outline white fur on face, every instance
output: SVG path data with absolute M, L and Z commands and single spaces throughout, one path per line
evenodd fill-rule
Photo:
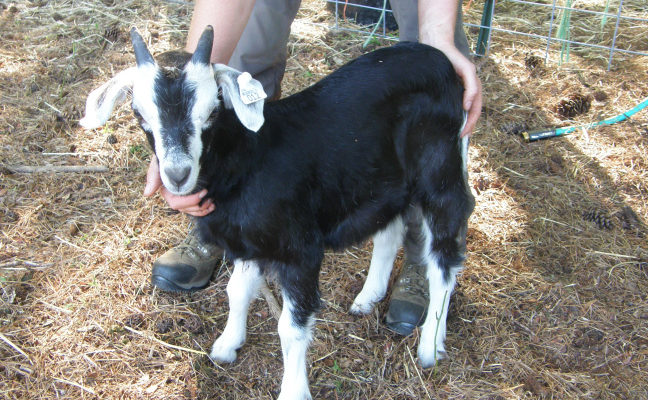
M 133 85 L 133 107 L 142 117 L 142 128 L 152 134 L 154 141 L 154 150 L 159 163 L 160 176 L 163 184 L 168 190 L 177 195 L 188 194 L 193 187 L 198 174 L 197 169 L 192 166 L 190 177 L 185 184 L 181 188 L 176 186 L 169 178 L 164 171 L 171 167 L 183 167 L 193 164 L 188 154 L 184 154 L 178 147 L 167 148 L 165 139 L 163 141 L 162 124 L 159 109 L 157 105 L 157 95 L 155 90 L 156 80 L 160 73 L 160 68 L 155 64 L 146 63 L 137 67 L 137 76 Z M 189 185 L 193 174 L 193 184 Z
M 200 169 L 199 161 L 203 150 L 202 135 L 202 130 L 209 128 L 209 118 L 211 114 L 218 105 L 218 88 L 213 75 L 213 71 L 210 65 L 200 64 L 189 62 L 184 70 L 185 74 L 185 83 L 194 88 L 194 100 L 190 118 L 192 124 L 191 133 L 188 142 L 189 159 L 191 160 L 191 173 L 187 181 L 183 186 L 189 191 L 193 189 L 196 183 Z
M 165 148 L 165 142 L 162 137 L 162 126 L 159 109 L 156 104 L 155 82 L 157 77 L 160 72 L 158 65 L 146 63 L 137 67 L 137 75 L 133 85 L 133 107 L 142 117 L 142 128 L 151 133 L 154 139 L 154 150 L 159 162 L 160 174 L 164 186 L 173 193 L 178 194 L 175 186 L 169 179 L 164 172 L 165 168 L 185 162 L 186 155 L 178 154 L 175 149 L 169 149 Z
M 186 149 L 176 145 L 171 147 L 166 144 L 170 142 L 163 139 L 161 119 L 157 105 L 155 88 L 156 78 L 160 73 L 158 65 L 148 64 L 137 67 L 137 75 L 133 87 L 133 106 L 143 117 L 143 128 L 153 134 L 156 155 L 158 158 L 161 178 L 164 185 L 169 191 L 177 195 L 189 194 L 195 188 L 200 170 L 199 162 L 203 147 L 201 139 L 203 129 L 207 128 L 209 116 L 218 105 L 217 95 L 218 91 L 211 66 L 189 63 L 185 68 L 185 84 L 191 86 L 194 90 L 194 99 L 190 117 L 191 126 L 186 128 L 189 135 Z M 189 168 L 190 172 L 186 182 L 179 187 L 169 179 L 165 170 L 175 168 Z
M 195 90 L 195 102 L 191 111 L 191 118 L 196 130 L 199 131 L 208 127 L 208 119 L 213 110 L 218 106 L 218 88 L 214 76 L 212 65 L 198 64 L 191 62 L 185 67 L 186 79 L 187 83 L 193 86 Z
M 145 64 L 136 68 L 136 76 L 133 83 L 133 108 L 140 113 L 144 121 L 143 128 L 152 132 L 154 136 L 156 146 L 155 150 L 157 154 L 162 154 L 160 145 L 162 141 L 160 136 L 161 126 L 158 109 L 155 103 L 155 79 L 158 73 L 158 67 L 153 64 Z

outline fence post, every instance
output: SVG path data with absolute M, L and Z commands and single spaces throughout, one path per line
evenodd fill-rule
M 556 13 L 556 0 L 553 0 L 552 6 L 551 9 L 551 16 L 547 38 L 547 44 L 545 54 L 545 65 L 548 61 L 551 41 L 551 36 L 552 34 L 554 21 Z
M 608 63 L 607 70 L 609 71 L 611 68 L 612 60 L 614 55 L 617 37 L 621 18 L 623 5 L 623 0 L 620 0 L 617 14 L 613 39 L 610 48 Z
M 477 55 L 481 56 L 485 55 L 490 37 L 490 33 L 492 21 L 493 12 L 494 4 L 495 0 L 485 0 L 482 16 L 481 25 L 477 41 L 476 52 Z

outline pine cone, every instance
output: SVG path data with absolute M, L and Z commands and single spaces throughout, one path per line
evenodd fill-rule
M 112 24 L 114 25 L 107 27 L 104 31 L 103 37 L 107 40 L 111 42 L 115 42 L 121 35 L 121 31 L 118 25 L 116 24 Z
M 604 212 L 597 210 L 593 210 L 588 212 L 583 213 L 583 218 L 587 221 L 594 222 L 599 229 L 603 229 L 610 230 L 613 228 L 613 224 L 609 216 Z
M 560 101 L 556 108 L 557 113 L 566 118 L 571 118 L 577 115 L 583 114 L 588 112 L 591 106 L 592 97 L 579 94 L 572 94 L 569 99 L 565 99 Z

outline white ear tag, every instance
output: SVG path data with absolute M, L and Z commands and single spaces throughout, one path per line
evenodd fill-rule
M 237 77 L 237 81 L 239 88 L 240 97 L 243 103 L 247 105 L 260 101 L 268 97 L 266 93 L 265 93 L 261 84 L 257 81 L 253 81 L 251 75 L 247 72 L 243 72 Z

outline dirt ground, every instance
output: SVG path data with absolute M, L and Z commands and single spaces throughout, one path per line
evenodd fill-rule
M 489 56 L 476 61 L 484 89 L 485 105 L 470 151 L 470 180 L 477 203 L 468 231 L 468 257 L 451 302 L 446 345 L 449 357 L 429 371 L 416 365 L 417 333 L 405 339 L 388 331 L 383 323 L 386 301 L 379 305 L 373 315 L 357 318 L 347 312 L 365 277 L 371 249 L 369 244 L 326 255 L 320 284 L 324 302 L 309 355 L 309 377 L 314 398 L 329 399 L 648 399 L 648 109 L 616 125 L 580 130 L 570 136 L 526 144 L 518 134 L 521 130 L 589 123 L 627 111 L 648 96 L 648 58 L 619 54 L 607 72 L 605 53 L 573 46 L 569 62 L 558 66 L 559 48 L 551 48 L 549 63 L 544 64 L 545 43 L 496 34 Z M 155 54 L 183 46 L 192 6 L 182 1 L 32 0 L 12 3 L 0 0 L 0 395 L 3 399 L 271 399 L 277 397 L 282 370 L 277 324 L 263 300 L 255 301 L 250 311 L 248 340 L 234 365 L 215 365 L 204 354 L 225 325 L 227 309 L 225 287 L 231 266 L 222 264 L 208 288 L 190 295 L 168 294 L 153 289 L 149 282 L 151 262 L 185 236 L 189 219 L 170 210 L 161 199 L 141 197 L 150 153 L 126 103 L 102 129 L 87 131 L 78 126 L 87 93 L 134 62 L 127 30 L 137 25 Z M 328 29 L 332 20 L 323 1 L 305 0 L 290 37 L 285 96 L 307 86 L 363 52 L 361 35 Z M 504 1 L 498 23 L 523 29 L 546 22 L 530 9 L 509 9 Z M 574 34 L 606 44 L 615 25 L 580 19 L 573 21 Z M 648 52 L 648 25 L 637 22 L 627 26 L 619 44 Z M 644 0 L 625 0 L 626 12 L 646 19 Z M 53 166 L 103 167 L 106 171 L 52 173 Z M 478 23 L 482 2 L 476 1 L 467 12 L 467 20 Z M 48 166 L 48 172 L 18 173 L 18 166 Z M 388 43 L 373 39 L 368 49 Z M 584 1 L 595 10 L 601 1 Z M 476 31 L 468 30 L 473 45 Z

